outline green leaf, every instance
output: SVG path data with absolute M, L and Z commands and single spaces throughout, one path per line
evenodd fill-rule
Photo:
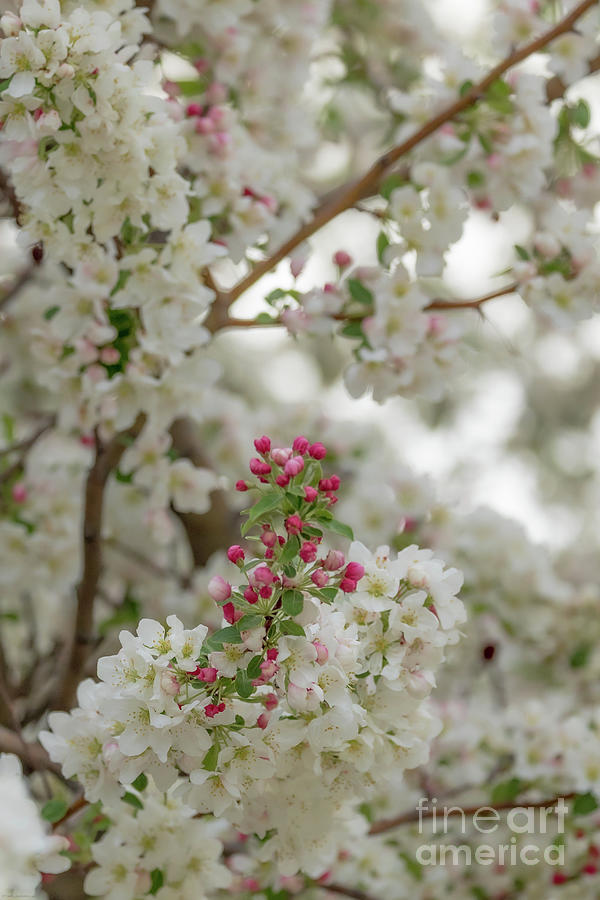
M 277 317 L 272 317 L 269 313 L 265 312 L 261 312 L 256 316 L 255 320 L 254 320 L 256 324 L 262 324 L 267 325 L 279 322 L 278 321 Z
M 463 97 L 470 91 L 473 86 L 473 80 L 466 80 L 460 85 L 459 92 L 459 96 Z
M 146 787 L 148 783 L 148 779 L 146 775 L 142 771 L 132 783 L 132 785 L 135 789 L 139 791 L 143 791 Z
M 249 528 L 256 522 L 268 513 L 278 507 L 281 501 L 281 493 L 274 491 L 269 491 L 261 497 L 261 499 L 252 507 L 248 510 L 248 519 L 242 529 L 243 536 Z
M 390 244 L 389 238 L 387 236 L 384 231 L 380 231 L 377 238 L 376 245 L 377 256 L 379 261 L 383 266 L 384 263 L 384 255 L 386 251 Z
M 236 675 L 235 684 L 238 695 L 243 699 L 249 698 L 254 691 L 254 689 L 252 682 L 245 669 L 238 669 Z
M 481 185 L 485 183 L 485 177 L 480 171 L 474 170 L 467 173 L 467 185 L 472 188 L 480 187 Z
M 339 521 L 334 518 L 330 521 L 326 523 L 325 528 L 352 541 L 354 540 L 354 535 L 351 527 Z
M 421 881 L 423 880 L 423 867 L 416 858 L 407 853 L 400 853 L 400 856 L 404 862 L 408 871 L 416 880 Z
M 592 812 L 598 808 L 598 803 L 593 793 L 588 792 L 584 794 L 578 794 L 574 797 L 573 802 L 572 813 L 575 815 L 585 815 Z
M 492 804 L 496 804 L 510 802 L 516 798 L 526 785 L 521 779 L 514 777 L 506 781 L 498 783 L 492 790 L 491 797 Z
M 47 321 L 50 321 L 60 310 L 60 306 L 55 305 L 46 309 L 43 314 L 43 318 Z
M 279 623 L 279 626 L 282 634 L 292 635 L 297 636 L 305 636 L 305 632 L 303 627 L 294 621 L 290 619 L 288 620 L 284 620 Z
M 236 623 L 238 629 L 241 631 L 252 629 L 261 626 L 263 623 L 264 619 L 262 615 L 255 613 L 247 613 Z
M 222 644 L 226 643 L 237 644 L 242 643 L 242 639 L 239 630 L 236 626 L 227 626 L 217 631 L 210 636 L 211 641 Z
M 126 792 L 121 799 L 133 807 L 137 809 L 143 809 L 143 803 L 134 793 Z
M 287 541 L 279 557 L 279 562 L 284 565 L 292 561 L 296 556 L 300 548 L 300 541 L 297 535 L 292 535 Z
M 260 654 L 253 657 L 250 661 L 247 667 L 247 674 L 250 679 L 254 679 L 260 677 L 261 673 L 261 669 L 260 666 L 263 660 L 262 656 Z
M 281 299 L 285 297 L 287 293 L 286 291 L 280 288 L 276 288 L 268 294 L 267 294 L 265 298 L 266 302 L 272 305 L 276 300 Z
M 570 111 L 570 117 L 573 124 L 581 128 L 586 128 L 589 124 L 591 115 L 588 103 L 581 98 L 574 107 Z
M 334 587 L 325 587 L 316 592 L 326 603 L 330 603 L 334 601 L 338 594 L 338 588 Z
M 15 441 L 15 419 L 7 413 L 2 413 L 2 427 L 5 439 L 10 445 Z
M 526 261 L 530 259 L 529 252 L 525 248 L 520 245 L 514 245 L 514 249 L 521 260 Z
M 350 295 L 356 301 L 364 305 L 373 305 L 374 301 L 373 294 L 360 280 L 353 278 L 349 278 L 347 282 Z
M 572 654 L 569 660 L 571 668 L 579 668 L 583 667 L 587 664 L 592 648 L 592 644 L 580 644 Z
M 215 771 L 217 767 L 219 752 L 219 747 L 217 744 L 213 744 L 207 752 L 204 757 L 202 761 L 202 765 L 206 770 L 211 771 Z
M 109 633 L 112 629 L 126 625 L 139 622 L 140 616 L 140 605 L 138 601 L 127 594 L 120 607 L 115 610 L 113 614 L 99 624 L 98 630 L 100 635 L 104 636 Z
M 64 799 L 56 798 L 52 798 L 45 803 L 41 810 L 41 815 L 43 819 L 51 823 L 59 822 L 67 812 L 68 808 L 68 804 Z
M 164 884 L 164 877 L 163 872 L 157 868 L 152 870 L 150 874 L 151 878 L 151 887 L 149 891 L 149 895 L 155 895 L 158 891 Z
M 486 154 L 489 155 L 493 152 L 493 146 L 491 141 L 488 136 L 478 132 L 477 135 L 479 142 L 483 149 Z
M 303 609 L 303 597 L 301 592 L 296 590 L 287 590 L 283 592 L 282 599 L 282 607 L 285 613 L 291 616 L 299 615 Z
M 379 190 L 380 195 L 384 197 L 384 199 L 389 200 L 391 195 L 396 188 L 405 186 L 410 182 L 402 175 L 398 173 L 394 173 L 382 181 Z

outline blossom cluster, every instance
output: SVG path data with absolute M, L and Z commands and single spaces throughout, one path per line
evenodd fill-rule
M 238 587 L 219 574 L 212 577 L 207 590 L 223 612 L 222 628 L 211 634 L 203 624 L 187 630 L 176 616 L 168 616 L 166 625 L 143 618 L 135 635 L 123 630 L 119 654 L 98 661 L 99 684 L 86 680 L 78 690 L 79 707 L 71 713 L 50 713 L 50 728 L 40 736 L 53 760 L 60 762 L 66 776 L 80 779 L 90 800 L 102 799 L 108 811 L 140 776 L 150 777 L 161 792 L 172 789 L 196 812 L 224 818 L 242 832 L 257 834 L 263 841 L 259 855 L 274 860 L 283 876 L 300 870 L 313 877 L 321 875 L 347 836 L 364 831 L 365 823 L 357 808 L 362 800 L 427 759 L 429 743 L 439 727 L 427 703 L 446 645 L 457 642 L 466 612 L 457 594 L 463 580 L 458 570 L 448 568 L 429 551 L 411 545 L 395 557 L 386 546 L 372 552 L 356 541 L 345 554 L 325 536 L 351 537 L 349 529 L 332 516 L 341 479 L 323 474 L 324 444 L 297 437 L 291 447 L 276 448 L 265 435 L 254 442 L 258 454 L 249 462 L 253 478 L 238 481 L 238 491 L 257 494 L 243 531 L 257 549 L 253 557 L 240 545 L 232 545 L 226 554 L 244 577 Z

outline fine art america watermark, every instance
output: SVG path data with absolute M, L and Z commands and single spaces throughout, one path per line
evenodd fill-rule
M 497 809 L 487 806 L 467 810 L 457 806 L 438 806 L 437 798 L 421 798 L 416 808 L 419 834 L 437 837 L 441 835 L 468 835 L 469 843 L 447 843 L 441 842 L 423 843 L 416 849 L 416 861 L 423 866 L 449 865 L 458 866 L 484 865 L 513 866 L 519 865 L 534 866 L 542 862 L 552 866 L 563 866 L 565 849 L 563 840 L 556 840 L 556 836 L 564 834 L 565 819 L 569 809 L 563 798 L 558 798 L 555 805 L 550 807 L 530 806 L 515 806 L 508 810 L 506 816 L 501 816 Z M 511 836 L 498 843 L 486 843 L 477 839 L 477 835 L 494 835 L 502 827 L 506 827 Z M 549 835 L 549 842 L 542 846 L 526 839 L 524 835 L 535 836 Z

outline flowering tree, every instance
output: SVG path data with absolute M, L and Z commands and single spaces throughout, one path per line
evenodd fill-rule
M 530 403 L 528 426 L 511 435 L 512 452 L 537 453 L 539 475 L 565 514 L 595 492 L 594 475 L 572 463 L 573 429 L 582 433 L 595 408 L 597 369 L 589 342 L 600 277 L 593 212 L 600 195 L 598 144 L 580 82 L 600 67 L 597 2 L 499 0 L 481 46 L 470 53 L 437 29 L 420 2 L 391 0 L 21 0 L 0 18 L 0 184 L 4 205 L 4 245 L 12 247 L 0 303 L 2 441 L 0 456 L 0 896 L 181 900 L 236 895 L 263 900 L 374 898 L 596 898 L 600 890 L 600 728 L 596 516 L 588 511 L 579 539 L 560 553 L 535 545 L 521 525 L 489 509 L 466 510 L 406 465 L 391 432 L 346 421 L 326 400 L 328 389 L 389 404 L 400 395 L 420 423 L 465 411 L 490 366 L 510 365 L 510 355 L 492 330 L 481 331 L 488 310 L 521 303 L 520 390 Z M 452 292 L 446 274 L 446 256 L 473 217 L 494 223 L 519 208 L 528 216 L 491 291 L 467 300 Z M 456 803 L 447 817 L 466 849 L 476 849 L 481 830 L 471 816 L 484 806 L 497 826 L 484 832 L 494 852 L 503 845 L 516 856 L 430 867 L 420 845 L 436 846 L 436 804 Z M 269 355 L 291 344 L 319 373 L 323 400 L 294 405 L 269 392 Z M 565 391 L 525 364 L 544 340 L 559 360 L 569 347 L 576 376 Z M 543 812 L 543 865 L 515 855 L 527 837 L 510 816 L 522 806 Z M 341 221 L 349 237 L 323 262 L 329 224 Z

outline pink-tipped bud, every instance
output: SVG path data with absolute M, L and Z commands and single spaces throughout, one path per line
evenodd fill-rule
M 249 465 L 250 471 L 255 475 L 265 475 L 271 473 L 271 466 L 263 461 L 256 458 L 252 458 Z
M 196 103 L 190 103 L 186 108 L 186 116 L 191 117 L 202 116 L 203 112 L 203 108 L 200 104 Z
M 314 487 L 310 486 L 306 486 L 304 494 L 306 501 L 310 502 L 314 502 L 318 497 L 318 491 Z
M 135 894 L 142 895 L 148 893 L 152 886 L 152 879 L 148 870 L 141 868 L 135 868 L 136 879 L 134 888 Z
M 344 572 L 345 576 L 357 582 L 364 576 L 365 572 L 364 566 L 356 562 L 349 562 Z
M 306 454 L 309 448 L 310 444 L 306 438 L 302 436 L 297 436 L 293 443 L 292 448 L 296 453 L 302 455 Z
M 311 579 L 314 584 L 320 588 L 325 587 L 329 581 L 329 577 L 322 569 L 318 569 L 311 574 Z
M 276 476 L 275 481 L 278 486 L 283 487 L 287 486 L 290 480 L 290 476 L 282 473 Z
M 273 677 L 279 670 L 279 664 L 273 660 L 264 660 L 260 665 L 261 672 L 262 678 L 266 681 Z
M 213 133 L 215 129 L 215 125 L 213 121 L 208 117 L 197 117 L 194 124 L 194 129 L 196 133 L 205 135 Z
M 245 600 L 251 604 L 255 604 L 258 600 L 258 595 L 250 585 L 244 591 L 243 595 Z
M 357 586 L 357 582 L 347 577 L 343 577 L 339 585 L 341 590 L 345 593 L 351 593 L 355 591 Z
M 274 559 L 274 552 L 273 548 L 267 548 L 264 553 L 264 557 L 266 560 L 270 560 Z
M 213 683 L 217 680 L 218 670 L 214 667 L 204 667 L 202 668 L 197 668 L 195 674 L 197 679 L 205 683 Z
M 223 607 L 223 614 L 226 621 L 230 624 L 235 624 L 238 620 L 242 618 L 243 614 L 242 610 L 237 610 L 232 602 L 227 602 Z
M 227 98 L 227 88 L 222 84 L 218 82 L 214 82 L 207 88 L 206 95 L 208 101 L 211 105 L 221 103 Z
M 304 468 L 304 461 L 302 456 L 295 456 L 290 459 L 285 463 L 284 470 L 285 474 L 291 477 L 295 477 L 297 475 L 301 473 Z
M 245 559 L 245 554 L 241 546 L 237 545 L 233 545 L 228 548 L 227 553 L 228 558 L 231 563 L 237 564 Z
M 255 582 L 260 583 L 266 585 L 271 585 L 275 579 L 273 574 L 269 567 L 264 565 L 256 568 L 253 573 L 253 578 Z
M 207 60 L 203 58 L 199 58 L 195 60 L 193 64 L 199 74 L 205 73 L 209 68 L 209 64 Z
M 226 601 L 231 596 L 232 590 L 231 584 L 219 575 L 216 575 L 211 578 L 208 584 L 208 594 L 215 602 L 220 603 Z
M 293 454 L 293 450 L 290 448 L 275 448 L 272 452 L 271 456 L 274 462 L 279 466 L 283 467 L 287 461 L 291 458 Z
M 244 492 L 248 490 L 249 488 L 248 484 L 243 480 L 238 480 L 235 485 L 235 489 L 239 492 Z
M 272 692 L 267 694 L 264 700 L 264 704 L 266 709 L 270 711 L 276 708 L 279 702 L 276 694 Z
M 299 552 L 299 555 L 303 562 L 308 563 L 314 562 L 316 558 L 317 554 L 317 547 L 314 543 L 310 541 L 305 541 L 302 545 Z
M 309 447 L 309 455 L 313 458 L 317 460 L 323 459 L 326 455 L 327 451 L 324 445 L 320 442 L 316 442 Z
M 343 567 L 345 563 L 345 559 L 344 554 L 336 550 L 331 550 L 324 559 L 323 567 L 328 571 L 336 571 Z
M 204 708 L 205 715 L 209 718 L 213 718 L 219 713 L 225 711 L 225 704 L 222 702 L 218 704 L 214 704 L 210 703 Z
M 161 672 L 160 681 L 161 690 L 169 696 L 173 697 L 179 694 L 181 687 L 176 675 L 168 669 Z
M 277 648 L 269 648 L 266 653 L 266 658 L 271 661 L 275 661 L 278 657 L 278 652 Z
M 269 437 L 263 435 L 263 436 L 254 440 L 254 446 L 258 453 L 265 454 L 269 452 L 271 448 L 271 441 Z
M 338 250 L 333 256 L 333 262 L 339 267 L 343 269 L 347 267 L 352 264 L 353 260 L 349 253 L 343 250 Z
M 264 712 L 259 715 L 257 719 L 257 723 L 258 727 L 262 729 L 266 729 L 270 719 L 270 712 Z
M 272 587 L 267 585 L 263 585 L 259 590 L 259 594 L 262 599 L 269 599 L 272 594 Z
M 293 257 L 290 261 L 290 271 L 293 277 L 296 278 L 300 275 L 306 263 L 306 259 L 302 257 Z
M 261 535 L 260 539 L 264 546 L 271 548 L 274 547 L 277 542 L 277 535 L 273 531 L 269 530 L 264 530 Z
M 315 648 L 317 656 L 316 655 L 316 660 L 319 665 L 323 665 L 327 662 L 329 654 L 326 646 L 317 640 L 313 641 L 313 645 Z
M 23 482 L 16 482 L 13 486 L 11 491 L 11 495 L 14 502 L 20 504 L 24 502 L 27 498 L 27 488 Z
M 302 531 L 303 525 L 302 521 L 298 515 L 292 515 L 285 520 L 285 527 L 287 531 L 290 535 L 298 535 Z
M 101 362 L 107 365 L 114 365 L 118 363 L 121 358 L 121 354 L 116 348 L 111 346 L 108 346 L 103 348 L 100 352 L 100 358 Z

